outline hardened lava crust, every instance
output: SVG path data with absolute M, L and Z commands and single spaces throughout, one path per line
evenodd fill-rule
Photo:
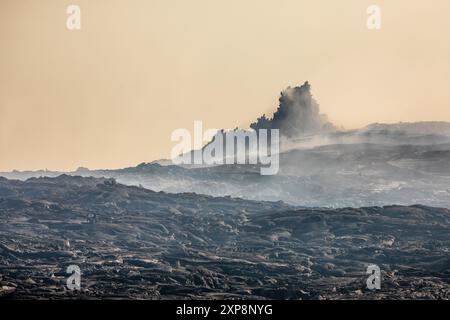
M 63 175 L 55 178 L 32 178 L 25 181 L 0 179 L 0 299 L 96 299 L 101 298 L 132 299 L 450 299 L 450 210 L 416 205 L 334 209 L 296 207 L 280 202 L 251 201 L 237 198 L 204 196 L 192 193 L 172 194 L 119 184 L 113 179 L 86 178 Z M 366 268 L 373 263 L 381 268 L 381 290 L 368 290 Z M 81 290 L 68 290 L 66 268 L 75 264 L 81 268 Z

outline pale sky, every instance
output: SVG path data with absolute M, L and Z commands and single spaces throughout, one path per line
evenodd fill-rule
M 277 108 L 279 92 L 288 86 L 297 86 L 308 80 L 312 86 L 313 94 L 330 121 L 346 128 L 356 128 L 375 122 L 387 122 L 435 120 L 450 121 L 450 1 L 446 0 L 313 0 L 4 0 L 0 0 L 0 171 L 33 169 L 72 170 L 80 166 L 92 168 L 117 168 L 169 157 L 171 148 L 177 143 L 169 141 L 171 132 L 178 128 L 192 129 L 194 120 L 202 120 L 207 128 L 246 127 L 262 113 L 270 114 Z M 378 31 L 368 31 L 366 9 L 372 3 L 381 7 L 382 28 Z M 71 3 L 81 7 L 81 30 L 70 31 L 66 28 L 67 8 Z

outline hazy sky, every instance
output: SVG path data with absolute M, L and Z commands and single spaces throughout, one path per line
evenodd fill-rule
M 194 120 L 203 120 L 207 128 L 246 127 L 258 116 L 275 110 L 281 89 L 310 81 L 314 96 L 331 121 L 347 128 L 355 128 L 374 122 L 441 120 L 450 121 L 450 0 L 340 0 L 49 0 L 0 0 L 0 170 L 49 168 L 55 170 L 68 170 L 83 166 L 91 168 L 117 168 L 168 157 L 175 143 L 170 141 L 170 133 L 177 128 L 192 128 Z M 366 28 L 367 8 L 370 4 L 380 5 L 382 12 L 382 30 L 372 32 Z M 81 30 L 69 31 L 66 27 L 66 9 L 71 3 L 81 7 Z

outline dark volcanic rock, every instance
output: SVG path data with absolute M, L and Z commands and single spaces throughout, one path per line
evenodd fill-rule
M 114 180 L 62 176 L 55 178 L 33 178 L 25 182 L 0 179 L 0 298 L 140 298 L 144 299 L 191 298 L 344 299 L 420 298 L 429 299 L 450 298 L 450 233 L 450 210 L 419 206 L 404 207 L 400 206 L 337 209 L 297 208 L 278 202 L 255 202 L 227 197 L 221 198 L 191 194 L 170 194 L 117 184 Z M 369 264 L 377 264 L 382 270 L 381 291 L 366 290 L 366 269 Z M 65 289 L 67 265 L 79 265 L 82 272 L 81 292 Z

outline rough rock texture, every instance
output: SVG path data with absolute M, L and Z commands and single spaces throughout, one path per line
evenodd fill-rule
M 218 198 L 193 194 L 170 194 L 117 184 L 115 180 L 61 176 L 56 178 L 34 178 L 25 182 L 0 179 L 0 297 L 5 299 L 30 298 L 100 298 L 187 299 L 191 298 L 344 299 L 397 299 L 412 298 L 425 299 L 450 298 L 450 210 L 419 206 L 403 207 L 397 206 L 361 208 L 329 209 L 292 207 L 280 202 L 257 202 L 226 197 Z M 366 266 L 376 263 L 382 270 L 381 291 L 371 291 L 366 288 Z M 82 271 L 81 292 L 65 289 L 67 265 L 79 265 Z
M 347 207 L 380 206 L 393 204 L 408 205 L 420 204 L 429 206 L 450 208 L 450 143 L 415 145 L 406 145 L 360 143 L 350 144 L 326 145 L 303 149 L 294 149 L 280 155 L 280 171 L 274 176 L 261 176 L 259 167 L 252 165 L 228 165 L 198 168 L 187 168 L 171 165 L 163 166 L 157 163 L 143 164 L 133 167 L 115 170 L 93 170 L 81 169 L 69 174 L 74 175 L 114 178 L 120 183 L 144 187 L 156 191 L 162 191 L 174 193 L 193 192 L 215 196 L 226 196 L 239 197 L 251 200 L 283 201 L 290 204 L 312 207 Z M 24 172 L 0 173 L 7 178 L 24 180 L 31 177 L 48 176 L 59 176 L 59 172 L 38 171 Z

